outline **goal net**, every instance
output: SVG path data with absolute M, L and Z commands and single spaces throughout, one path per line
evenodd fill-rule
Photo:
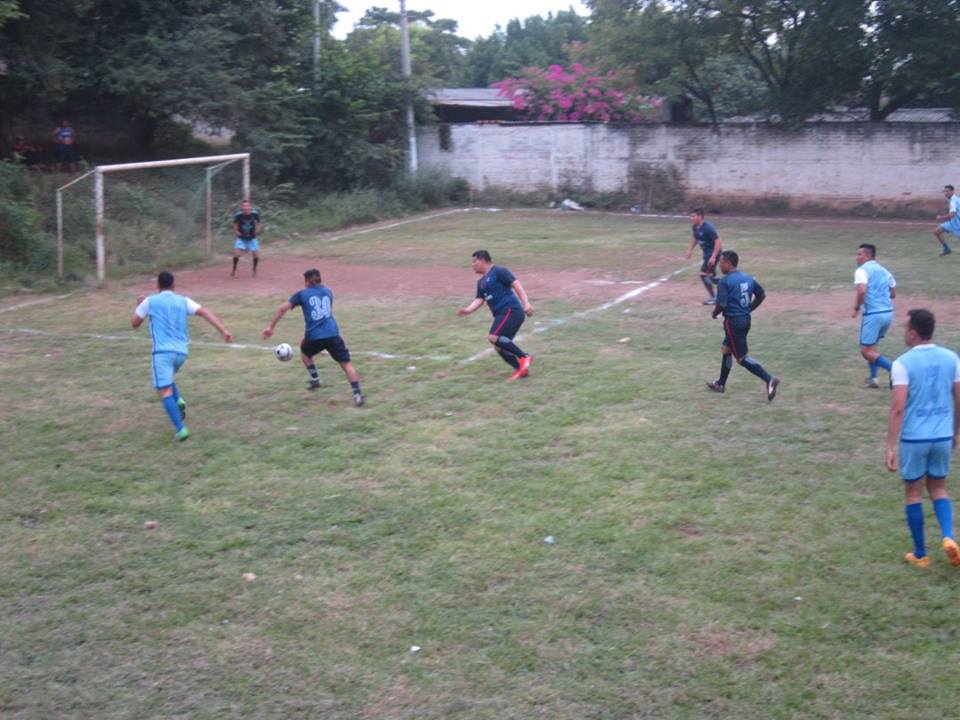
M 250 197 L 249 153 L 212 156 L 99 166 L 58 189 L 56 193 L 58 276 L 80 279 L 96 274 L 98 284 L 105 282 L 108 268 L 155 269 L 158 265 L 187 263 L 204 259 L 219 249 L 232 247 L 232 219 L 241 201 Z

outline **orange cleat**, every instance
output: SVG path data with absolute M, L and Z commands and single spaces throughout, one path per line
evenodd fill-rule
M 925 556 L 921 558 L 918 558 L 911 552 L 905 555 L 904 558 L 906 561 L 918 567 L 925 568 L 929 566 L 930 562 L 929 556 Z
M 944 538 L 942 542 L 942 547 L 948 558 L 951 566 L 955 567 L 960 566 L 960 548 L 956 542 L 951 538 Z

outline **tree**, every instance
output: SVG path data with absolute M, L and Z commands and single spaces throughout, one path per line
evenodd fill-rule
M 569 50 L 573 44 L 587 40 L 587 20 L 572 10 L 549 13 L 546 17 L 532 16 L 523 21 L 515 19 L 509 21 L 504 32 L 499 27 L 487 38 L 477 38 L 467 52 L 465 60 L 465 80 L 471 86 L 484 87 L 510 76 L 517 75 L 526 67 L 547 67 L 554 64 L 567 66 L 573 61 Z
M 869 0 L 777 0 L 773 2 L 751 2 L 747 0 L 691 0 L 678 5 L 688 5 L 700 17 L 718 20 L 727 45 L 752 64 L 759 73 L 769 92 L 769 112 L 787 121 L 800 121 L 858 90 L 867 66 L 863 22 Z
M 866 38 L 866 45 L 869 55 L 869 66 L 863 82 L 863 96 L 872 120 L 883 120 L 899 108 L 918 102 L 941 104 L 956 108 L 960 106 L 960 2 L 956 0 L 879 0 L 869 5 Z

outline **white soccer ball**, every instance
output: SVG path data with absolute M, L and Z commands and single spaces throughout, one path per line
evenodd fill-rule
M 277 358 L 281 361 L 285 362 L 290 360 L 294 354 L 293 348 L 288 343 L 282 343 L 277 345 L 274 351 Z

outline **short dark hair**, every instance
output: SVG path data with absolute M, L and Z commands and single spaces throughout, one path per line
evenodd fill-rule
M 908 311 L 908 327 L 916 332 L 921 340 L 930 340 L 933 335 L 935 327 L 935 318 L 932 312 L 926 309 L 912 309 Z
M 720 257 L 726 259 L 733 267 L 738 267 L 739 260 L 739 256 L 735 251 L 731 250 L 728 250 L 721 252 Z
M 871 258 L 876 258 L 876 246 L 870 243 L 863 243 L 858 246 L 859 249 L 867 250 Z
M 157 277 L 157 284 L 160 289 L 168 289 L 174 286 L 174 278 L 173 274 L 167 271 L 161 271 Z
M 948 184 L 944 186 L 944 189 L 949 189 L 950 191 L 954 191 L 955 189 L 953 185 L 949 184 Z
M 705 214 L 703 208 L 697 207 L 689 211 L 690 216 L 691 215 L 697 215 L 704 216 Z
M 489 252 L 485 250 L 476 250 L 472 255 L 473 258 L 479 259 L 483 261 L 489 263 L 493 261 Z
M 304 272 L 304 276 L 305 280 L 309 281 L 313 285 L 319 284 L 322 282 L 321 273 L 317 268 L 311 268 Z

